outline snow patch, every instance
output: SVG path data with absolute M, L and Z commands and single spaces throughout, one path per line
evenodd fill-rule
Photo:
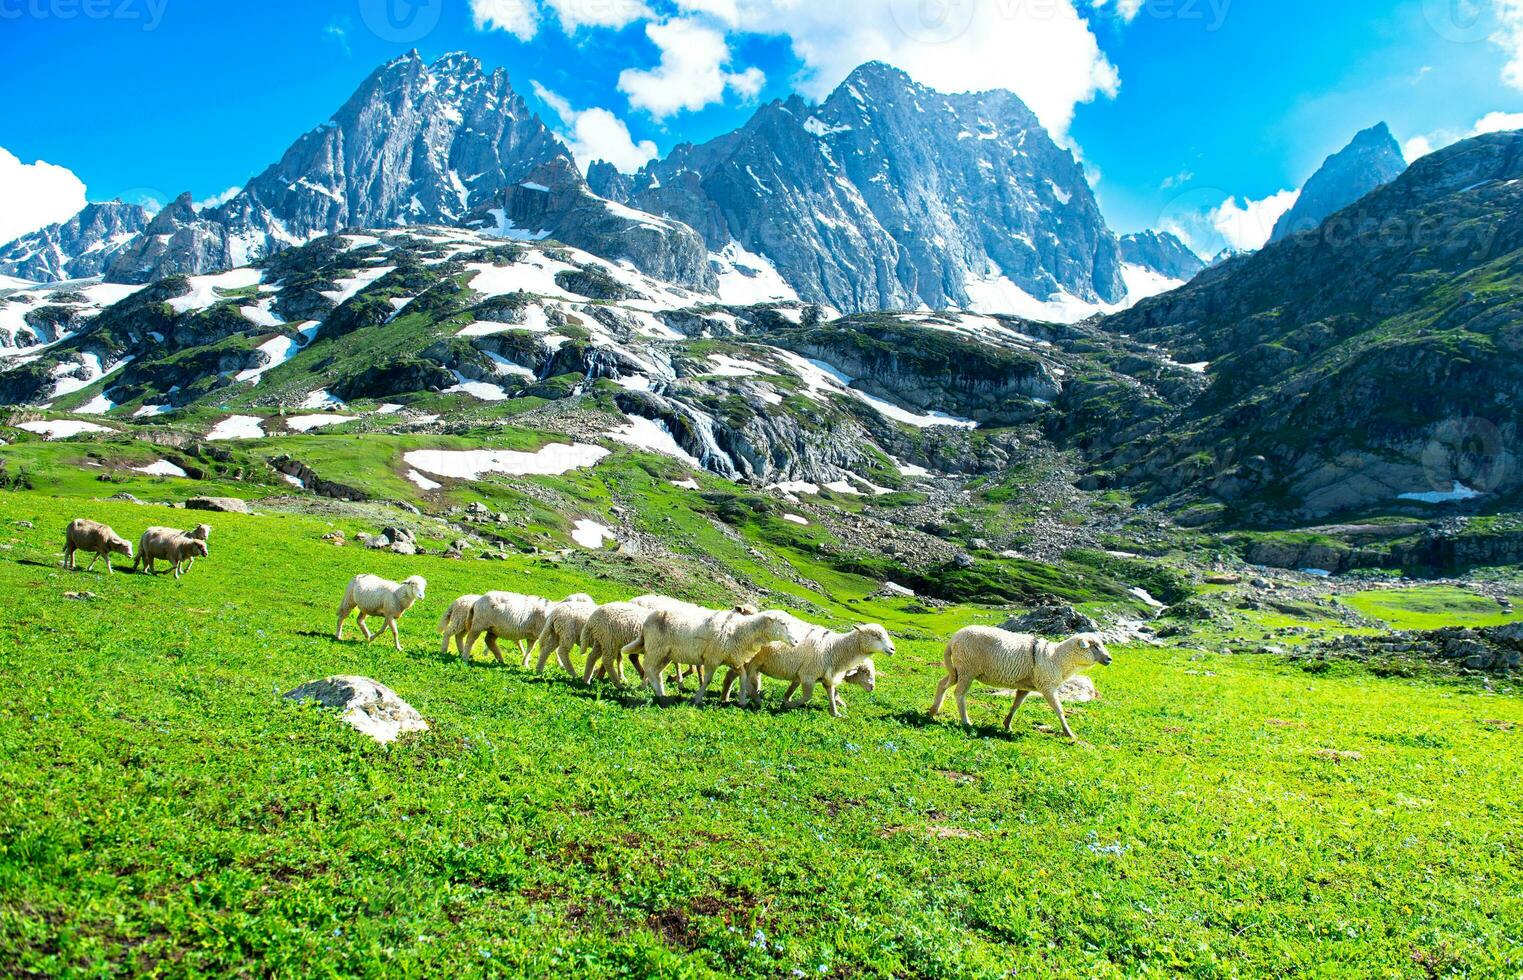
M 89 422 L 59 419 L 55 420 L 32 421 L 20 423 L 17 428 L 44 436 L 48 441 L 63 439 L 87 433 L 111 433 L 117 430 Z
M 219 441 L 263 438 L 266 434 L 261 426 L 261 419 L 253 416 L 233 415 L 217 423 L 207 434 L 207 441 Z
M 585 549 L 597 549 L 602 547 L 605 541 L 615 540 L 615 536 L 609 528 L 592 521 L 584 519 L 576 521 L 571 536 L 574 542 Z
M 506 450 L 419 450 L 404 454 L 404 462 L 418 470 L 438 476 L 460 479 L 479 479 L 483 474 L 494 473 L 509 475 L 560 475 L 572 470 L 591 467 L 610 454 L 604 447 L 578 443 L 570 444 L 552 443 L 532 453 Z
M 159 460 L 149 465 L 131 468 L 136 472 L 156 476 L 182 478 L 188 477 L 187 472 L 179 466 L 166 460 Z

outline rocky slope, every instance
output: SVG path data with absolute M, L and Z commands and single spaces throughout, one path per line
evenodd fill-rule
M 1071 153 L 1057 146 L 1022 102 L 1007 91 L 948 96 L 919 85 L 899 70 L 875 62 L 859 69 L 819 106 L 797 97 L 765 106 L 742 128 L 702 145 L 684 145 L 630 179 L 605 166 L 591 168 L 595 192 L 690 224 L 718 255 L 739 254 L 773 270 L 804 300 L 851 312 L 928 307 L 1034 314 L 1053 298 L 1092 309 L 1125 299 L 1120 245 L 1105 223 L 1082 169 Z
M 1295 205 L 1279 218 L 1272 232 L 1270 242 L 1277 242 L 1296 234 L 1316 229 L 1330 216 L 1398 177 L 1407 167 L 1400 147 L 1384 122 L 1357 134 L 1345 148 L 1330 156 L 1305 184 Z
M 1127 264 L 1139 267 L 1171 280 L 1187 282 L 1207 267 L 1207 263 L 1197 255 L 1175 235 L 1169 232 L 1149 231 L 1121 236 L 1120 244 L 1123 261 Z
M 140 205 L 111 201 L 90 204 L 68 221 L 52 225 L 18 239 L 0 248 L 0 275 L 36 282 L 46 282 L 99 276 L 115 257 L 147 228 L 152 215 Z
M 1203 273 L 1186 287 L 1111 318 L 1106 328 L 1161 346 L 1205 371 L 1209 386 L 1149 438 L 1111 452 L 1108 462 L 1121 481 L 1215 500 L 1254 516 L 1314 517 L 1375 506 L 1427 510 L 1499 504 L 1516 496 L 1523 474 L 1515 455 L 1520 417 L 1517 393 L 1522 390 L 1523 252 L 1523 133 L 1499 133 L 1468 140 L 1421 159 L 1396 180 L 1334 216 L 1349 235 L 1299 236 Z

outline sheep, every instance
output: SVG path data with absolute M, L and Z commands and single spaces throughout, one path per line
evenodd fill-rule
M 672 610 L 694 612 L 707 612 L 704 608 L 691 603 L 658 594 L 647 594 L 629 600 L 633 605 L 642 606 L 652 611 L 661 610 Z M 673 665 L 676 678 L 679 686 L 685 681 L 688 673 L 688 666 L 680 663 Z M 760 610 L 752 604 L 737 604 L 731 608 L 736 612 L 748 615 L 754 615 Z M 643 677 L 643 669 L 638 655 L 630 655 L 630 662 Z
M 366 616 L 375 615 L 381 616 L 392 633 L 397 651 L 402 651 L 397 622 L 416 602 L 425 598 L 426 580 L 420 576 L 412 576 L 400 584 L 373 575 L 359 574 L 350 581 L 339 609 L 335 639 L 342 641 L 345 622 L 352 611 L 358 610 L 357 623 L 368 643 L 385 630 L 372 633 L 365 625 Z
M 174 576 L 178 580 L 194 558 L 209 556 L 206 540 L 187 536 L 179 530 L 163 527 L 149 527 L 140 538 L 134 568 L 143 567 L 145 571 L 151 574 L 155 573 L 155 561 L 164 560 L 171 564 Z
M 873 654 L 894 655 L 896 646 L 882 625 L 863 624 L 842 635 L 820 628 L 809 628 L 795 644 L 771 644 L 743 667 L 741 699 L 744 704 L 748 692 L 759 692 L 759 674 L 794 682 L 785 698 L 784 708 L 802 706 L 810 701 L 816 684 L 823 683 L 827 692 L 830 715 L 840 717 L 842 712 L 837 688 L 846 677 L 865 663 L 871 664 Z M 801 684 L 804 696 L 797 702 L 791 700 L 793 692 Z
M 876 686 L 876 668 L 872 658 L 868 658 L 841 678 L 841 683 L 857 686 L 871 694 Z M 727 674 L 722 701 L 728 702 L 733 684 L 738 679 L 745 683 L 744 673 L 731 670 Z M 750 695 L 760 700 L 763 694 L 761 679 L 765 672 L 759 672 L 751 680 Z M 788 702 L 802 685 L 800 681 L 793 680 L 784 695 L 784 703 Z M 783 648 L 786 644 L 770 644 L 758 654 L 758 660 L 775 648 Z
M 209 537 L 212 530 L 211 526 L 203 523 L 188 531 L 181 532 L 185 537 L 201 541 L 207 545 L 207 557 L 209 557 Z M 194 556 L 186 561 L 185 566 L 185 571 L 189 571 L 194 563 Z
M 616 602 L 600 606 L 591 612 L 580 634 L 579 641 L 587 656 L 583 674 L 583 683 L 590 683 L 594 672 L 599 671 L 617 686 L 623 687 L 624 675 L 620 653 L 628 644 L 637 639 L 646 620 L 653 613 L 648 607 L 628 602 Z
M 693 699 L 695 706 L 702 704 L 716 671 L 722 666 L 740 668 L 750 661 L 766 643 L 792 640 L 797 620 L 780 610 L 746 615 L 735 610 L 697 613 L 681 610 L 657 610 L 645 622 L 638 637 L 623 648 L 624 655 L 644 654 L 644 676 L 660 701 L 666 701 L 662 673 L 668 662 L 686 663 L 700 668 L 699 685 Z M 742 689 L 742 704 L 748 693 Z
M 129 558 L 134 558 L 133 546 L 107 525 L 88 519 L 75 519 L 67 526 L 63 566 L 70 569 L 76 568 L 75 551 L 82 550 L 92 553 L 92 559 L 85 571 L 91 571 L 99 558 L 105 557 L 108 575 L 114 574 L 111 561 L 111 554 L 119 554 Z
M 448 656 L 451 638 L 454 640 L 457 649 L 463 657 L 468 655 L 465 644 L 469 631 L 470 615 L 476 601 L 480 599 L 481 595 L 466 595 L 458 598 L 452 603 L 440 620 L 439 629 L 442 639 L 441 656 Z
M 552 650 L 563 668 L 575 677 L 577 673 L 569 655 L 581 644 L 581 636 L 589 618 L 598 607 L 595 601 L 584 597 L 577 597 L 577 602 L 569 598 L 556 605 L 546 618 L 544 626 L 535 642 L 540 652 L 535 672 L 542 674 Z
M 992 686 L 1015 689 L 1013 703 L 1004 720 L 1004 728 L 1009 731 L 1016 711 L 1031 692 L 1041 693 L 1059 719 L 1064 737 L 1075 739 L 1057 694 L 1058 688 L 1077 673 L 1093 665 L 1110 665 L 1112 658 L 1099 634 L 1079 634 L 1059 643 L 990 627 L 971 626 L 958 631 L 947 644 L 943 658 L 947 673 L 939 684 L 929 713 L 933 718 L 939 714 L 947 691 L 954 686 L 961 723 L 971 726 L 966 705 L 966 693 L 976 679 Z
M 528 667 L 533 646 L 542 632 L 547 617 L 555 604 L 543 598 L 507 592 L 491 592 L 482 596 L 472 607 L 465 649 L 461 651 L 462 662 L 469 663 L 469 651 L 473 649 L 478 638 L 485 635 L 488 648 L 500 664 L 505 662 L 497 640 L 506 639 L 516 642 L 522 655 L 522 667 Z M 575 594 L 562 601 L 593 601 L 583 594 Z

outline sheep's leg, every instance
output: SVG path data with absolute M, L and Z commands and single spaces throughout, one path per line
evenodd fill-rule
M 587 657 L 584 668 L 583 675 L 583 684 L 590 684 L 592 678 L 601 661 L 601 654 L 596 644 L 587 648 Z
M 646 682 L 653 690 L 658 703 L 665 703 L 666 699 L 665 687 L 663 674 L 666 665 L 655 655 L 647 652 L 645 659 L 645 676 Z
M 801 682 L 795 679 L 790 685 L 785 693 L 784 700 L 785 704 L 791 701 L 794 695 L 801 685 Z
M 717 665 L 710 665 L 706 663 L 698 667 L 699 681 L 698 687 L 693 699 L 693 703 L 696 707 L 702 705 L 709 687 L 717 670 Z
M 465 635 L 465 642 L 461 644 L 457 635 L 457 647 L 459 651 L 462 663 L 469 665 L 471 662 L 471 654 L 480 635 L 478 631 L 467 631 Z
M 531 661 L 531 652 L 532 648 L 526 644 L 524 640 L 521 638 L 516 641 L 519 650 L 522 656 L 521 669 L 528 669 Z
M 172 562 L 173 575 L 176 581 L 180 580 L 182 572 L 181 562 L 177 560 Z
M 731 667 L 728 670 L 722 685 L 721 696 L 721 704 L 728 704 L 731 698 L 731 694 L 739 673 L 735 668 Z M 744 695 L 745 681 L 742 677 L 742 695 Z
M 343 630 L 349 615 L 353 608 L 346 599 L 341 605 L 338 613 L 337 624 L 335 635 L 335 640 L 343 641 Z
M 1025 690 L 1016 692 L 1011 707 L 1004 720 L 1004 727 L 1007 731 L 1011 730 L 1013 718 L 1017 711 L 1031 692 Z
M 955 690 L 955 698 L 959 713 L 959 717 L 963 725 L 971 727 L 971 723 L 967 709 L 967 695 L 972 682 L 972 677 L 966 677 L 959 680 Z
M 105 556 L 106 568 L 108 575 L 114 575 L 114 570 L 112 566 L 112 562 L 111 553 L 108 552 Z
M 372 641 L 377 634 L 373 633 L 366 624 L 367 615 L 364 611 L 360 611 L 357 616 L 356 620 L 356 624 L 361 630 L 367 643 Z
M 842 706 L 838 694 L 838 690 L 835 682 L 830 679 L 825 679 L 825 686 L 828 698 L 829 710 L 832 717 L 841 717 L 843 714 Z
M 955 678 L 955 674 L 950 671 L 939 682 L 933 702 L 928 714 L 934 719 L 940 713 L 947 693 Z
M 550 647 L 545 643 L 539 643 L 539 649 L 540 653 L 537 661 L 535 665 L 535 672 L 541 675 L 543 674 L 552 651 Z M 556 652 L 559 657 L 559 647 L 556 647 Z M 562 656 L 561 661 L 564 665 L 564 659 Z M 525 666 L 528 665 L 526 660 Z
M 1043 692 L 1045 698 L 1059 719 L 1064 736 L 1071 740 L 1077 738 L 1070 727 L 1060 700 L 1055 692 Z
M 565 643 L 557 646 L 556 651 L 556 655 L 563 669 L 574 678 L 577 672 L 574 665 L 571 655 L 576 647 L 576 643 Z
M 784 708 L 792 708 L 805 706 L 810 702 L 815 684 L 813 681 L 802 681 L 803 692 L 802 696 L 796 701 L 789 700 L 784 703 Z
M 67 544 L 64 552 L 63 567 L 66 569 L 74 569 L 74 553 L 75 549 Z
M 498 639 L 495 634 L 488 632 L 485 637 L 485 641 L 489 650 L 494 656 L 499 664 L 505 666 L 505 661 L 504 656 L 499 645 Z
M 394 639 L 395 647 L 398 652 L 402 652 L 403 648 L 400 639 L 398 625 L 398 620 L 395 618 L 388 618 L 386 622 L 389 627 Z

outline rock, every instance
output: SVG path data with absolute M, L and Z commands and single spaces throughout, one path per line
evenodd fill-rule
M 321 539 L 335 546 L 344 546 L 346 542 L 345 534 L 341 531 L 335 531 L 323 535 Z
M 1057 605 L 1039 608 L 1021 616 L 1008 619 L 1001 628 L 1012 632 L 1053 636 L 1069 636 L 1074 634 L 1100 631 L 1100 626 L 1095 620 L 1070 606 Z
M 393 542 L 390 550 L 394 553 L 406 556 L 412 556 L 418 554 L 418 547 L 413 541 L 405 540 Z
M 77 601 L 87 601 L 99 598 L 92 592 L 87 591 L 79 592 L 74 592 L 70 591 L 63 594 L 66 599 Z
M 461 538 L 453 541 L 449 547 L 449 551 L 462 553 L 469 550 L 473 547 L 472 543 L 466 539 Z
M 894 597 L 912 598 L 916 596 L 915 592 L 909 588 L 887 580 L 879 589 L 876 594 Z
M 126 492 L 120 492 L 108 498 L 108 500 L 132 503 L 133 504 L 142 505 L 143 501 L 131 494 Z
M 390 548 L 393 545 L 390 539 L 384 535 L 377 536 L 362 536 L 361 540 L 365 547 L 372 550 L 382 550 Z
M 14 521 L 14 526 L 24 529 L 33 529 L 35 525 L 33 522 L 24 520 Z
M 383 536 L 393 543 L 405 541 L 410 542 L 415 542 L 416 538 L 414 532 L 406 528 L 393 526 L 389 526 L 382 529 L 381 534 Z
M 388 687 L 366 677 L 354 676 L 335 676 L 304 684 L 287 693 L 284 698 L 293 702 L 314 701 L 324 707 L 343 711 L 342 720 L 358 731 L 383 744 L 392 742 L 405 732 L 428 730 L 429 725 L 420 714 Z
M 1100 695 L 1092 679 L 1084 675 L 1076 675 L 1060 686 L 1057 692 L 1060 701 L 1068 703 L 1086 703 L 1100 700 Z
M 954 557 L 953 562 L 954 567 L 961 569 L 968 569 L 974 567 L 975 561 L 971 556 L 964 553 L 960 553 Z
M 247 502 L 239 498 L 217 497 L 192 497 L 185 502 L 185 509 L 223 513 L 246 514 L 250 513 Z
M 1241 575 L 1229 574 L 1217 574 L 1209 575 L 1203 580 L 1207 585 L 1227 586 L 1240 584 L 1243 581 Z

